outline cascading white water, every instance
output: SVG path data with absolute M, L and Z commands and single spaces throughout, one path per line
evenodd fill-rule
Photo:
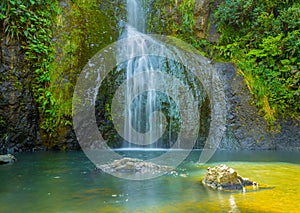
M 112 151 L 104 137 L 100 134 L 95 115 L 95 104 L 97 100 L 97 94 L 104 80 L 115 80 L 110 87 L 118 86 L 111 99 L 111 93 L 104 93 L 106 102 L 105 107 L 111 102 L 111 115 L 109 119 L 113 121 L 114 127 L 118 134 L 125 139 L 123 148 L 169 148 L 164 154 L 150 159 L 153 163 L 170 166 L 174 168 L 180 164 L 188 155 L 198 141 L 199 124 L 205 124 L 200 127 L 205 130 L 207 122 L 210 124 L 207 139 L 204 145 L 205 151 L 199 156 L 199 162 L 204 163 L 208 161 L 216 150 L 225 131 L 226 111 L 225 95 L 223 91 L 223 86 L 216 70 L 210 64 L 207 59 L 197 54 L 198 51 L 191 46 L 177 39 L 167 36 L 147 35 L 142 32 L 145 28 L 144 15 L 140 1 L 134 0 L 127 0 L 128 21 L 125 32 L 118 41 L 100 51 L 90 59 L 80 75 L 74 91 L 73 103 L 73 117 L 74 129 L 79 142 L 86 155 L 96 164 L 100 164 L 118 159 L 123 156 Z M 199 105 L 202 106 L 204 99 L 208 108 L 202 123 Z M 138 175 L 130 178 L 141 180 L 157 177 L 156 172 L 152 175 L 143 176 Z M 167 133 L 175 135 L 176 139 L 171 141 Z M 173 149 L 182 149 L 178 153 L 172 152 Z M 167 126 L 169 132 L 163 133 Z M 128 179 L 128 177 L 121 175 L 120 177 Z
M 138 31 L 144 33 L 145 33 L 146 27 L 146 16 L 141 0 L 127 0 L 127 7 L 126 5 L 127 11 L 127 24 L 134 28 Z
M 119 38 L 126 42 L 126 48 L 120 47 L 117 52 L 117 61 L 119 65 L 118 70 L 125 70 L 125 79 L 126 83 L 124 89 L 124 103 L 123 120 L 114 126 L 122 126 L 122 130 L 118 128 L 118 133 L 125 139 L 122 148 L 172 148 L 180 133 L 181 128 L 186 128 L 182 122 L 182 114 L 193 121 L 193 112 L 185 113 L 180 112 L 178 106 L 181 105 L 192 106 L 194 103 L 187 99 L 187 96 L 183 96 L 178 85 L 167 82 L 167 78 L 162 78 L 158 79 L 155 75 L 164 76 L 158 73 L 159 72 L 168 74 L 173 77 L 179 79 L 189 87 L 190 92 L 194 90 L 196 101 L 200 106 L 206 96 L 203 87 L 198 84 L 194 78 L 186 72 L 186 67 L 182 66 L 181 62 L 172 60 L 172 54 L 182 58 L 180 50 L 174 49 L 152 36 L 146 34 L 146 23 L 147 19 L 142 0 L 127 0 L 127 20 L 124 32 Z M 181 148 L 181 139 L 175 144 L 176 148 Z M 171 94 L 162 94 L 161 91 L 171 91 L 173 96 L 168 96 Z M 120 61 L 125 55 L 126 61 Z M 155 51 L 151 47 L 156 46 Z M 150 55 L 153 51 L 156 55 Z M 160 87 L 162 90 L 155 90 Z M 168 123 L 166 122 L 168 117 Z
M 145 14 L 141 0 L 127 0 L 127 20 L 125 32 L 121 37 L 131 38 L 133 39 L 128 39 L 128 43 L 129 49 L 120 49 L 118 54 L 128 54 L 132 56 L 131 59 L 126 62 L 125 68 L 127 80 L 132 79 L 131 83 L 126 85 L 125 98 L 125 113 L 124 130 L 125 138 L 129 143 L 125 142 L 123 147 L 133 147 L 133 144 L 145 146 L 152 148 L 157 148 L 156 141 L 163 135 L 163 126 L 164 116 L 160 113 L 154 113 L 160 110 L 157 104 L 157 97 L 156 92 L 150 90 L 156 86 L 151 76 L 151 72 L 155 71 L 155 59 L 143 54 L 146 50 L 147 46 L 143 38 L 150 38 L 144 33 L 146 28 L 146 19 Z M 141 85 L 145 84 L 148 89 L 142 91 Z M 137 55 L 137 51 L 140 53 L 141 57 L 133 57 Z M 139 74 L 138 80 L 134 77 Z

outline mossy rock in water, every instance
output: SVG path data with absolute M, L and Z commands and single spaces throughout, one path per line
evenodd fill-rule
M 130 158 L 126 157 L 118 160 L 115 160 L 111 163 L 107 164 L 97 165 L 96 168 L 109 173 L 134 173 L 138 174 L 155 173 L 164 173 L 171 172 L 172 168 L 167 166 L 159 165 L 154 163 L 141 160 L 142 159 Z
M 245 191 L 247 189 L 251 189 L 256 190 L 259 188 L 259 184 L 257 182 L 249 180 L 248 178 L 244 178 L 237 174 L 237 172 L 233 169 L 223 164 L 222 165 L 214 167 L 208 167 L 207 172 L 203 180 L 202 179 L 202 184 L 209 187 L 210 188 L 224 191 L 241 190 Z

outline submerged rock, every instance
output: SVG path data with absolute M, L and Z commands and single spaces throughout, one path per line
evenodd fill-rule
M 220 165 L 212 168 L 208 167 L 207 172 L 203 180 L 202 179 L 202 184 L 209 187 L 213 189 L 224 190 L 244 190 L 248 186 L 253 186 L 254 190 L 258 188 L 258 183 L 255 182 L 248 179 L 249 178 L 244 178 L 237 174 L 237 172 L 233 169 L 223 164 Z
M 100 169 L 105 172 L 110 173 L 137 173 L 141 174 L 150 173 L 164 173 L 172 171 L 172 168 L 167 166 L 158 165 L 154 163 L 141 160 L 142 159 L 130 158 L 126 157 L 128 158 L 123 158 L 118 160 L 114 160 L 112 163 L 100 165 L 97 165 L 97 169 Z
M 16 159 L 13 155 L 9 154 L 5 154 L 7 155 L 0 155 L 0 165 L 5 164 L 11 164 L 15 162 L 16 160 Z

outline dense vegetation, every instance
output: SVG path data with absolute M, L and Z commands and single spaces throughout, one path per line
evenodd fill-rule
M 52 28 L 54 20 L 58 11 L 57 1 L 53 0 L 47 0 L 43 1 L 37 0 L 6 0 L 1 2 L 0 6 L 1 10 L 0 17 L 0 24 L 6 36 L 6 42 L 15 41 L 20 42 L 23 52 L 24 50 L 26 65 L 23 70 L 30 69 L 34 74 L 34 78 L 31 83 L 35 99 L 38 105 L 41 118 L 41 127 L 46 133 L 50 135 L 54 132 L 55 124 L 55 115 L 57 107 L 56 102 L 49 88 L 50 82 L 50 75 L 54 61 L 55 50 L 52 38 Z
M 31 70 L 35 76 L 31 83 L 33 92 L 39 109 L 42 135 L 47 146 L 54 146 L 59 136 L 63 136 L 66 132 L 67 126 L 72 125 L 71 119 L 72 97 L 73 89 L 76 83 L 77 77 L 89 58 L 106 45 L 116 39 L 116 21 L 110 17 L 115 17 L 113 8 L 117 6 L 112 3 L 111 7 L 99 10 L 99 5 L 102 1 L 87 1 L 77 0 L 73 1 L 68 4 L 63 3 L 59 4 L 58 0 L 5 0 L 0 2 L 0 23 L 7 42 L 14 41 L 20 42 L 25 55 L 26 65 L 25 69 Z
M 62 11 L 58 14 L 56 24 L 53 29 L 56 42 L 55 41 L 56 54 L 53 72 L 50 74 L 51 82 L 49 88 L 53 95 L 58 106 L 55 117 L 56 123 L 54 126 L 56 130 L 55 132 L 57 136 L 64 136 L 72 124 L 72 96 L 77 79 L 83 68 L 91 57 L 101 49 L 116 40 L 118 35 L 117 22 L 114 8 L 118 7 L 116 4 L 102 5 L 100 1 L 91 1 L 75 0 L 61 7 Z M 57 138 L 53 138 L 54 144 L 57 140 Z
M 145 6 L 148 11 L 148 32 L 175 36 L 193 45 L 206 55 L 216 60 L 231 61 L 237 64 L 240 74 L 243 75 L 250 91 L 254 97 L 253 101 L 265 115 L 265 119 L 271 124 L 275 124 L 278 117 L 286 117 L 299 118 L 300 112 L 300 7 L 299 1 L 295 0 L 224 0 L 215 10 L 215 17 L 221 36 L 218 43 L 208 43 L 209 39 L 197 38 L 195 31 L 194 8 L 194 0 L 179 1 L 175 0 L 144 0 Z M 31 83 L 36 102 L 40 113 L 41 129 L 49 146 L 53 146 L 58 136 L 64 135 L 66 130 L 72 125 L 71 115 L 72 95 L 77 77 L 89 58 L 102 48 L 116 40 L 122 31 L 121 20 L 125 19 L 126 12 L 122 1 L 114 1 L 110 3 L 100 0 L 78 0 L 68 1 L 68 4 L 54 0 L 1 0 L 0 5 L 0 24 L 8 42 L 15 39 L 21 43 L 26 58 L 27 66 L 23 68 L 31 70 L 35 76 Z M 104 106 L 106 111 L 110 110 L 109 104 Z M 107 125 L 111 125 L 109 120 Z M 0 126 L 5 125 L 0 122 Z
M 300 2 L 296 0 L 225 0 L 218 8 L 215 14 L 221 35 L 220 43 L 215 48 L 221 56 L 228 60 L 235 62 L 239 66 L 239 71 L 244 77 L 250 91 L 254 96 L 256 105 L 264 112 L 266 120 L 273 124 L 277 117 L 286 117 L 299 118 L 300 114 L 300 28 Z
M 221 37 L 217 43 L 210 43 L 208 38 L 204 39 L 195 37 L 195 33 L 194 29 L 195 23 L 193 15 L 194 1 L 173 1 L 152 1 L 152 6 L 153 10 L 150 14 L 148 28 L 150 32 L 168 34 L 179 38 L 191 44 L 200 50 L 205 55 L 212 58 L 217 61 L 230 61 L 236 63 L 239 69 L 239 74 L 243 75 L 250 91 L 253 96 L 253 103 L 256 104 L 270 125 L 274 127 L 278 118 L 299 118 L 300 114 L 300 74 L 299 70 L 300 66 L 300 5 L 299 1 L 293 0 L 275 0 L 271 1 L 259 0 L 225 0 L 215 8 L 212 9 L 214 13 L 215 23 L 209 24 L 217 24 Z

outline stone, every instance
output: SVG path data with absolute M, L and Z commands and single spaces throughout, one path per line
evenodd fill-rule
M 49 148 L 44 146 L 41 142 L 43 138 L 42 132 L 39 126 L 40 122 L 39 114 L 32 90 L 32 80 L 34 80 L 34 71 L 26 68 L 25 52 L 20 42 L 13 40 L 8 40 L 4 32 L 0 32 L 0 154 L 9 153 L 41 150 Z M 295 119 L 279 120 L 281 131 L 273 133 L 269 131 L 268 125 L 256 105 L 251 103 L 253 100 L 243 77 L 239 74 L 235 65 L 230 63 L 217 63 L 210 61 L 216 71 L 220 76 L 225 94 L 227 111 L 226 114 L 226 131 L 218 148 L 225 150 L 275 150 L 300 151 L 300 121 Z M 219 37 L 217 28 L 218 24 L 214 19 L 213 15 L 215 11 L 224 0 L 195 0 L 194 10 L 195 26 L 194 30 L 197 38 L 207 38 L 211 42 L 217 42 Z M 51 148 L 74 150 L 80 149 L 75 133 L 70 129 L 65 131 L 59 131 L 58 145 Z M 171 3 L 166 5 L 168 14 L 160 15 L 158 10 L 152 10 L 152 15 L 160 18 L 165 22 L 167 22 L 168 17 L 172 17 L 174 22 L 179 23 L 182 15 L 178 13 L 177 7 L 172 7 Z M 203 122 L 200 126 L 200 131 L 204 133 L 209 130 L 210 120 L 209 121 L 211 103 L 208 99 L 200 112 Z M 205 145 L 206 139 L 206 135 L 200 133 L 196 148 L 202 149 Z M 109 10 L 111 2 L 101 4 L 102 11 Z M 115 137 L 115 135 L 108 131 L 103 133 L 107 137 Z M 68 1 L 59 4 L 64 8 L 69 8 Z M 120 147 L 123 141 L 119 142 L 114 144 L 114 148 Z M 116 11 L 123 11 L 123 6 L 119 8 L 115 6 Z M 54 37 L 53 42 L 59 42 L 59 39 Z M 181 1 L 175 1 L 178 7 Z M 116 5 L 121 5 L 119 1 L 116 1 Z M 173 34 L 177 33 L 175 28 Z M 153 5 L 154 1 L 150 1 Z
M 133 173 L 137 174 L 154 173 L 162 173 L 171 172 L 173 168 L 166 166 L 160 165 L 150 162 L 144 161 L 140 159 L 126 157 L 121 159 L 115 160 L 112 163 L 100 165 L 97 165 L 96 168 L 108 173 Z
M 249 186 L 253 186 L 254 188 L 258 188 L 258 183 L 255 182 L 248 179 L 249 178 L 244 178 L 237 174 L 237 172 L 233 169 L 224 164 L 220 165 L 212 168 L 208 166 L 207 172 L 202 182 L 203 185 L 213 189 L 221 190 L 225 191 L 230 190 L 245 190 L 245 187 Z
M 6 164 L 10 164 L 14 163 L 17 159 L 12 155 L 11 154 L 7 154 L 5 155 L 0 155 L 0 165 Z
M 32 82 L 34 78 L 34 72 L 26 68 L 25 69 L 26 62 L 24 58 L 24 51 L 21 46 L 21 43 L 12 39 L 8 39 L 4 34 L 0 33 L 0 110 L 0 154 L 11 153 L 25 151 L 31 151 L 40 145 L 38 142 L 39 134 L 38 130 L 39 128 L 39 122 L 38 111 L 31 87 Z
M 194 28 L 195 33 L 198 38 L 206 38 L 207 34 L 207 29 L 209 21 L 210 11 L 210 0 L 195 0 L 194 5 L 194 12 L 195 26 L 195 30 Z
M 213 66 L 219 75 L 224 85 L 224 91 L 226 99 L 227 110 L 226 115 L 226 131 L 219 148 L 226 150 L 275 150 L 274 136 L 269 132 L 267 123 L 255 105 L 251 104 L 251 95 L 243 78 L 238 75 L 236 65 L 229 63 L 217 63 Z

